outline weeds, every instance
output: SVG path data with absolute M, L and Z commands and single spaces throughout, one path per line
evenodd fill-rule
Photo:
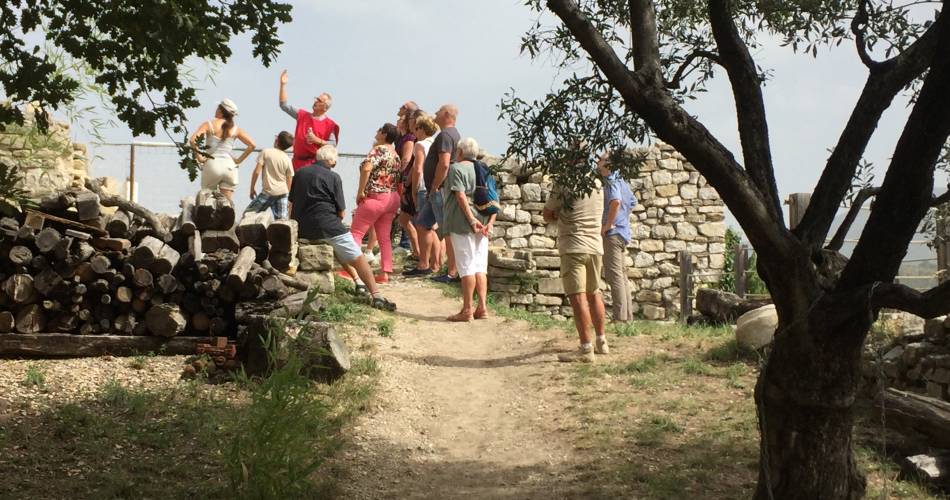
M 632 322 L 617 322 L 609 324 L 608 331 L 610 334 L 622 337 L 630 337 L 640 335 L 640 329 Z
M 40 368 L 35 365 L 30 365 L 28 367 L 23 380 L 21 384 L 26 387 L 37 388 L 44 389 L 46 382 L 46 377 L 44 372 Z
M 379 336 L 387 338 L 391 338 L 393 336 L 395 323 L 393 319 L 387 318 L 378 321 L 376 326 Z
M 682 368 L 685 373 L 691 375 L 708 375 L 712 373 L 712 368 L 704 362 L 696 358 L 690 357 L 683 364 Z
M 132 416 L 141 417 L 147 413 L 150 400 L 154 395 L 141 391 L 130 390 L 114 379 L 110 379 L 101 387 L 100 401 L 115 412 Z

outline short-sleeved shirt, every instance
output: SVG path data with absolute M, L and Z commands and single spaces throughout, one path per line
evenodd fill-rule
M 289 199 L 292 204 L 292 218 L 298 222 L 298 233 L 300 238 L 309 239 L 323 239 L 341 235 L 348 232 L 338 214 L 345 209 L 342 181 L 339 175 L 322 162 L 317 163 L 298 169 L 293 178 Z
M 636 205 L 637 201 L 627 182 L 621 178 L 618 172 L 612 172 L 610 175 L 604 178 L 604 210 L 602 224 L 606 225 L 608 223 L 607 219 L 610 203 L 615 200 L 620 201 L 620 206 L 612 223 L 613 227 L 607 232 L 607 236 L 614 235 L 620 236 L 624 241 L 629 243 L 631 239 L 630 214 L 632 208 Z
M 335 146 L 338 145 L 340 129 L 338 124 L 328 117 L 315 118 L 312 113 L 292 106 L 286 103 L 281 103 L 280 106 L 283 111 L 296 120 L 294 139 L 292 164 L 295 170 L 313 163 L 318 148 L 316 144 L 309 143 L 306 138 L 308 129 L 313 131 L 316 136 Z
M 439 154 L 448 152 L 450 155 L 450 162 L 455 160 L 456 152 L 456 148 L 460 138 L 458 130 L 454 127 L 447 127 L 440 132 L 435 138 L 426 155 L 423 166 L 424 183 L 427 190 L 431 191 L 434 178 L 439 160 Z
M 391 149 L 383 145 L 380 145 L 373 148 L 363 161 L 372 163 L 372 169 L 365 190 L 367 194 L 376 193 L 387 193 L 396 190 L 397 183 L 401 176 L 401 162 L 399 156 Z
M 274 148 L 267 148 L 260 153 L 257 160 L 257 165 L 262 166 L 262 177 L 263 193 L 272 196 L 282 196 L 288 194 L 287 180 L 293 176 L 294 172 L 290 158 L 284 151 Z
M 469 161 L 451 163 L 444 185 L 444 207 L 442 227 L 440 234 L 456 233 L 461 234 L 468 234 L 473 232 L 470 224 L 456 198 L 455 192 L 462 192 L 466 195 L 471 212 L 480 222 L 485 223 L 487 218 L 478 213 L 472 205 L 476 182 L 474 164 Z
M 593 192 L 582 198 L 576 198 L 571 202 L 569 207 L 564 201 L 563 188 L 557 187 L 553 190 L 544 207 L 556 213 L 558 217 L 558 249 L 561 254 L 568 254 L 577 253 L 603 255 L 603 250 L 601 232 L 601 225 L 604 203 L 604 194 L 599 185 Z

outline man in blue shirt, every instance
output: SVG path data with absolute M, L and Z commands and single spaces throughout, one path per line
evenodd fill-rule
M 626 322 L 632 320 L 632 300 L 625 262 L 626 247 L 631 238 L 630 214 L 637 201 L 628 183 L 615 172 L 609 162 L 609 151 L 603 154 L 597 164 L 598 173 L 603 177 L 604 191 L 604 206 L 601 231 L 604 250 L 604 279 L 611 287 L 612 307 L 612 317 L 614 322 Z

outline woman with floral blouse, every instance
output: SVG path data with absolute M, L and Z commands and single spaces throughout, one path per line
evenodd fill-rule
M 375 277 L 377 283 L 387 283 L 393 269 L 391 227 L 399 207 L 400 199 L 397 188 L 402 170 L 401 160 L 393 145 L 394 141 L 400 137 L 396 126 L 387 122 L 377 130 L 373 147 L 361 164 L 356 202 L 357 208 L 354 213 L 351 228 L 351 233 L 357 244 L 361 243 L 364 236 L 370 228 L 374 228 L 379 242 L 381 261 L 381 274 Z

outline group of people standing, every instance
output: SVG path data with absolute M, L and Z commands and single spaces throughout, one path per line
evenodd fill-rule
M 495 216 L 482 216 L 471 205 L 475 188 L 474 164 L 480 148 L 473 138 L 462 139 L 455 125 L 459 110 L 451 103 L 441 106 L 432 117 L 411 100 L 400 106 L 395 124 L 385 123 L 376 130 L 373 146 L 360 165 L 355 208 L 350 229 L 342 225 L 346 208 L 341 177 L 333 170 L 337 163 L 340 126 L 326 115 L 333 102 L 328 92 L 315 97 L 310 111 L 288 105 L 287 92 L 288 74 L 284 71 L 280 74 L 279 107 L 295 120 L 294 134 L 284 131 L 277 134 L 272 147 L 261 151 L 251 179 L 249 211 L 271 210 L 277 219 L 291 218 L 297 221 L 299 238 L 307 240 L 323 240 L 332 245 L 345 275 L 353 279 L 358 289 L 371 295 L 373 307 L 394 310 L 396 305 L 381 295 L 377 285 L 387 283 L 393 270 L 392 228 L 395 217 L 407 236 L 417 265 L 402 272 L 407 276 L 427 276 L 440 269 L 447 254 L 448 273 L 434 278 L 442 282 L 460 281 L 466 293 L 461 312 L 447 318 L 453 322 L 486 318 L 488 242 Z M 202 124 L 189 139 L 202 169 L 201 188 L 218 190 L 231 200 L 238 181 L 238 167 L 256 147 L 254 141 L 234 123 L 239 110 L 234 102 L 226 98 L 218 104 L 214 118 Z M 380 250 L 380 273 L 374 275 L 368 258 L 377 243 Z M 237 141 L 244 142 L 245 150 L 237 159 L 232 154 Z M 364 237 L 368 238 L 369 254 L 360 250 Z M 257 178 L 262 178 L 262 192 L 256 192 Z M 473 307 L 475 289 L 478 293 L 478 305 Z M 284 151 L 292 147 L 291 157 Z

